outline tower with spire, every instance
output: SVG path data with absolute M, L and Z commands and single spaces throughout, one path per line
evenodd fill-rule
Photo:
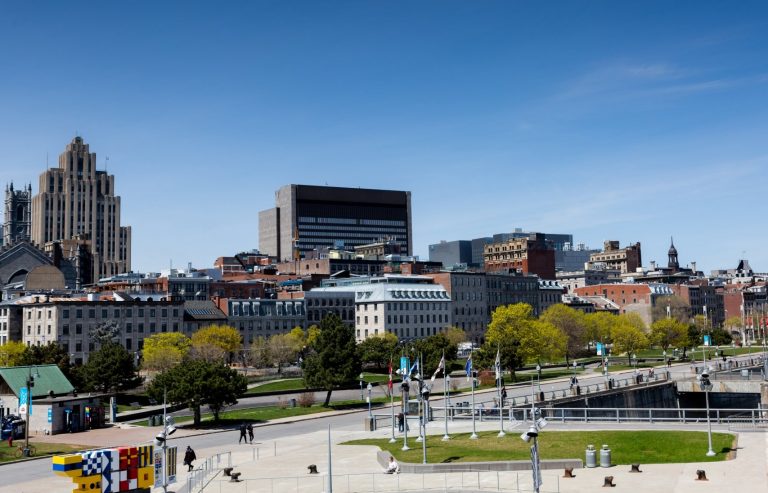
M 668 251 L 668 268 L 674 271 L 680 270 L 679 269 L 678 253 L 674 245 L 674 241 L 671 236 L 671 245 Z
M 4 224 L 2 228 L 2 245 L 9 246 L 20 241 L 30 241 L 31 229 L 31 204 L 32 196 L 31 185 L 27 185 L 20 190 L 15 190 L 12 182 L 6 186 L 5 193 Z

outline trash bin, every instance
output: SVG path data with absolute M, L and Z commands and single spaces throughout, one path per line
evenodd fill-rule
M 586 468 L 596 468 L 596 451 L 593 444 L 592 446 L 591 444 L 587 446 L 586 453 Z
M 148 426 L 150 426 L 150 427 L 154 426 L 154 416 L 149 416 L 148 421 Z
M 614 385 L 614 381 L 612 378 L 608 380 L 608 389 L 613 389 Z
M 290 406 L 291 408 L 295 408 L 297 404 L 297 400 L 295 398 L 291 398 L 290 401 Z
M 367 416 L 365 417 L 364 418 L 364 430 L 367 431 L 375 431 L 376 427 L 375 420 L 373 417 L 369 417 Z
M 543 391 L 540 391 L 538 394 L 539 397 L 538 398 L 539 402 L 543 402 L 545 400 L 545 396 Z
M 576 395 L 581 395 L 581 392 L 580 385 L 576 385 L 575 390 L 576 388 Z
M 600 467 L 606 468 L 611 467 L 611 450 L 609 449 L 607 444 L 603 444 L 600 453 Z

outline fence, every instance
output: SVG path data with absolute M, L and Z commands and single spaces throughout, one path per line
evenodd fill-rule
M 232 457 L 231 452 L 225 452 L 206 458 L 201 465 L 191 471 L 187 480 L 187 492 L 192 493 L 192 492 L 203 491 L 208 481 L 212 480 L 213 477 L 209 479 L 208 476 L 218 472 L 225 467 L 232 467 Z
M 435 473 L 425 474 L 371 474 L 333 475 L 333 493 L 374 492 L 386 493 L 419 491 L 504 492 L 530 492 L 534 491 L 531 471 L 516 472 L 500 471 L 484 471 L 480 472 Z M 328 476 L 323 474 L 291 477 L 259 478 L 243 478 L 238 482 L 217 479 L 207 484 L 203 491 L 213 493 L 277 493 L 298 492 L 315 493 L 327 490 Z M 541 493 L 559 493 L 559 475 L 542 473 Z

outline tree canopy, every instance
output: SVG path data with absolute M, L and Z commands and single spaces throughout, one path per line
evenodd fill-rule
M 398 337 L 391 333 L 385 333 L 381 335 L 376 335 L 368 338 L 359 343 L 357 347 L 362 364 L 367 364 L 380 369 L 386 367 L 389 361 L 393 356 L 394 351 L 398 343 Z
M 184 334 L 177 332 L 167 332 L 152 335 L 144 340 L 143 352 L 143 361 L 142 365 L 145 369 L 163 371 L 179 364 L 188 354 L 192 345 L 191 340 Z
M 619 353 L 626 353 L 628 360 L 631 365 L 631 356 L 639 350 L 649 347 L 649 342 L 645 332 L 643 329 L 644 325 L 641 318 L 635 314 L 625 314 L 618 317 L 611 330 L 611 339 L 613 343 L 615 351 Z
M 242 347 L 241 337 L 238 330 L 230 326 L 224 325 L 212 325 L 200 329 L 191 335 L 192 355 L 198 359 L 202 359 L 211 362 L 217 361 L 221 362 L 223 361 L 230 362 L 235 355 L 239 352 Z
M 671 347 L 685 347 L 687 340 L 687 335 L 688 325 L 674 318 L 664 318 L 654 322 L 651 326 L 651 333 L 650 338 L 652 343 L 659 346 L 665 351 Z
M 148 394 L 158 402 L 162 402 L 164 393 L 167 392 L 167 401 L 173 404 L 184 404 L 194 412 L 194 426 L 199 426 L 201 419 L 201 406 L 207 405 L 214 416 L 214 420 L 218 421 L 221 410 L 228 406 L 236 404 L 238 399 L 247 389 L 247 380 L 236 371 L 219 362 L 191 359 L 186 359 L 180 364 L 156 375 L 148 388 Z
M 8 341 L 6 344 L 0 345 L 0 366 L 6 367 L 19 366 L 24 364 L 26 346 L 20 341 Z
M 564 354 L 566 358 L 566 364 L 569 364 L 569 357 L 575 357 L 585 347 L 587 328 L 587 324 L 584 312 L 562 304 L 553 304 L 545 310 L 540 317 L 541 320 L 550 324 L 559 329 L 566 337 L 566 341 Z
M 93 390 L 98 392 L 109 393 L 120 392 L 138 387 L 143 380 L 137 373 L 137 369 L 134 362 L 134 355 L 125 349 L 122 345 L 110 342 L 106 342 L 98 349 L 90 354 L 88 361 L 80 370 L 86 390 Z
M 339 386 L 348 385 L 356 382 L 361 369 L 361 364 L 355 341 L 354 329 L 342 323 L 341 319 L 333 313 L 323 318 L 320 324 L 320 332 L 313 351 L 304 359 L 302 364 L 305 384 L 307 387 L 322 388 L 328 392 L 323 406 L 328 406 L 332 391 Z

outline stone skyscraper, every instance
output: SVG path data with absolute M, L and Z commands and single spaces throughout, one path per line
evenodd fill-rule
M 75 137 L 59 157 L 59 167 L 47 170 L 40 175 L 38 193 L 32 200 L 32 242 L 48 251 L 53 242 L 59 242 L 65 255 L 85 246 L 90 250 L 92 260 L 91 281 L 94 282 L 100 278 L 131 271 L 131 228 L 120 226 L 120 197 L 115 195 L 114 176 L 96 169 L 96 153 L 89 153 L 89 147 L 81 137 Z
M 6 186 L 4 215 L 5 221 L 2 228 L 2 244 L 10 246 L 18 241 L 30 241 L 31 225 L 31 202 L 32 196 L 31 185 L 25 187 L 20 190 L 15 190 L 11 182 L 10 186 Z

